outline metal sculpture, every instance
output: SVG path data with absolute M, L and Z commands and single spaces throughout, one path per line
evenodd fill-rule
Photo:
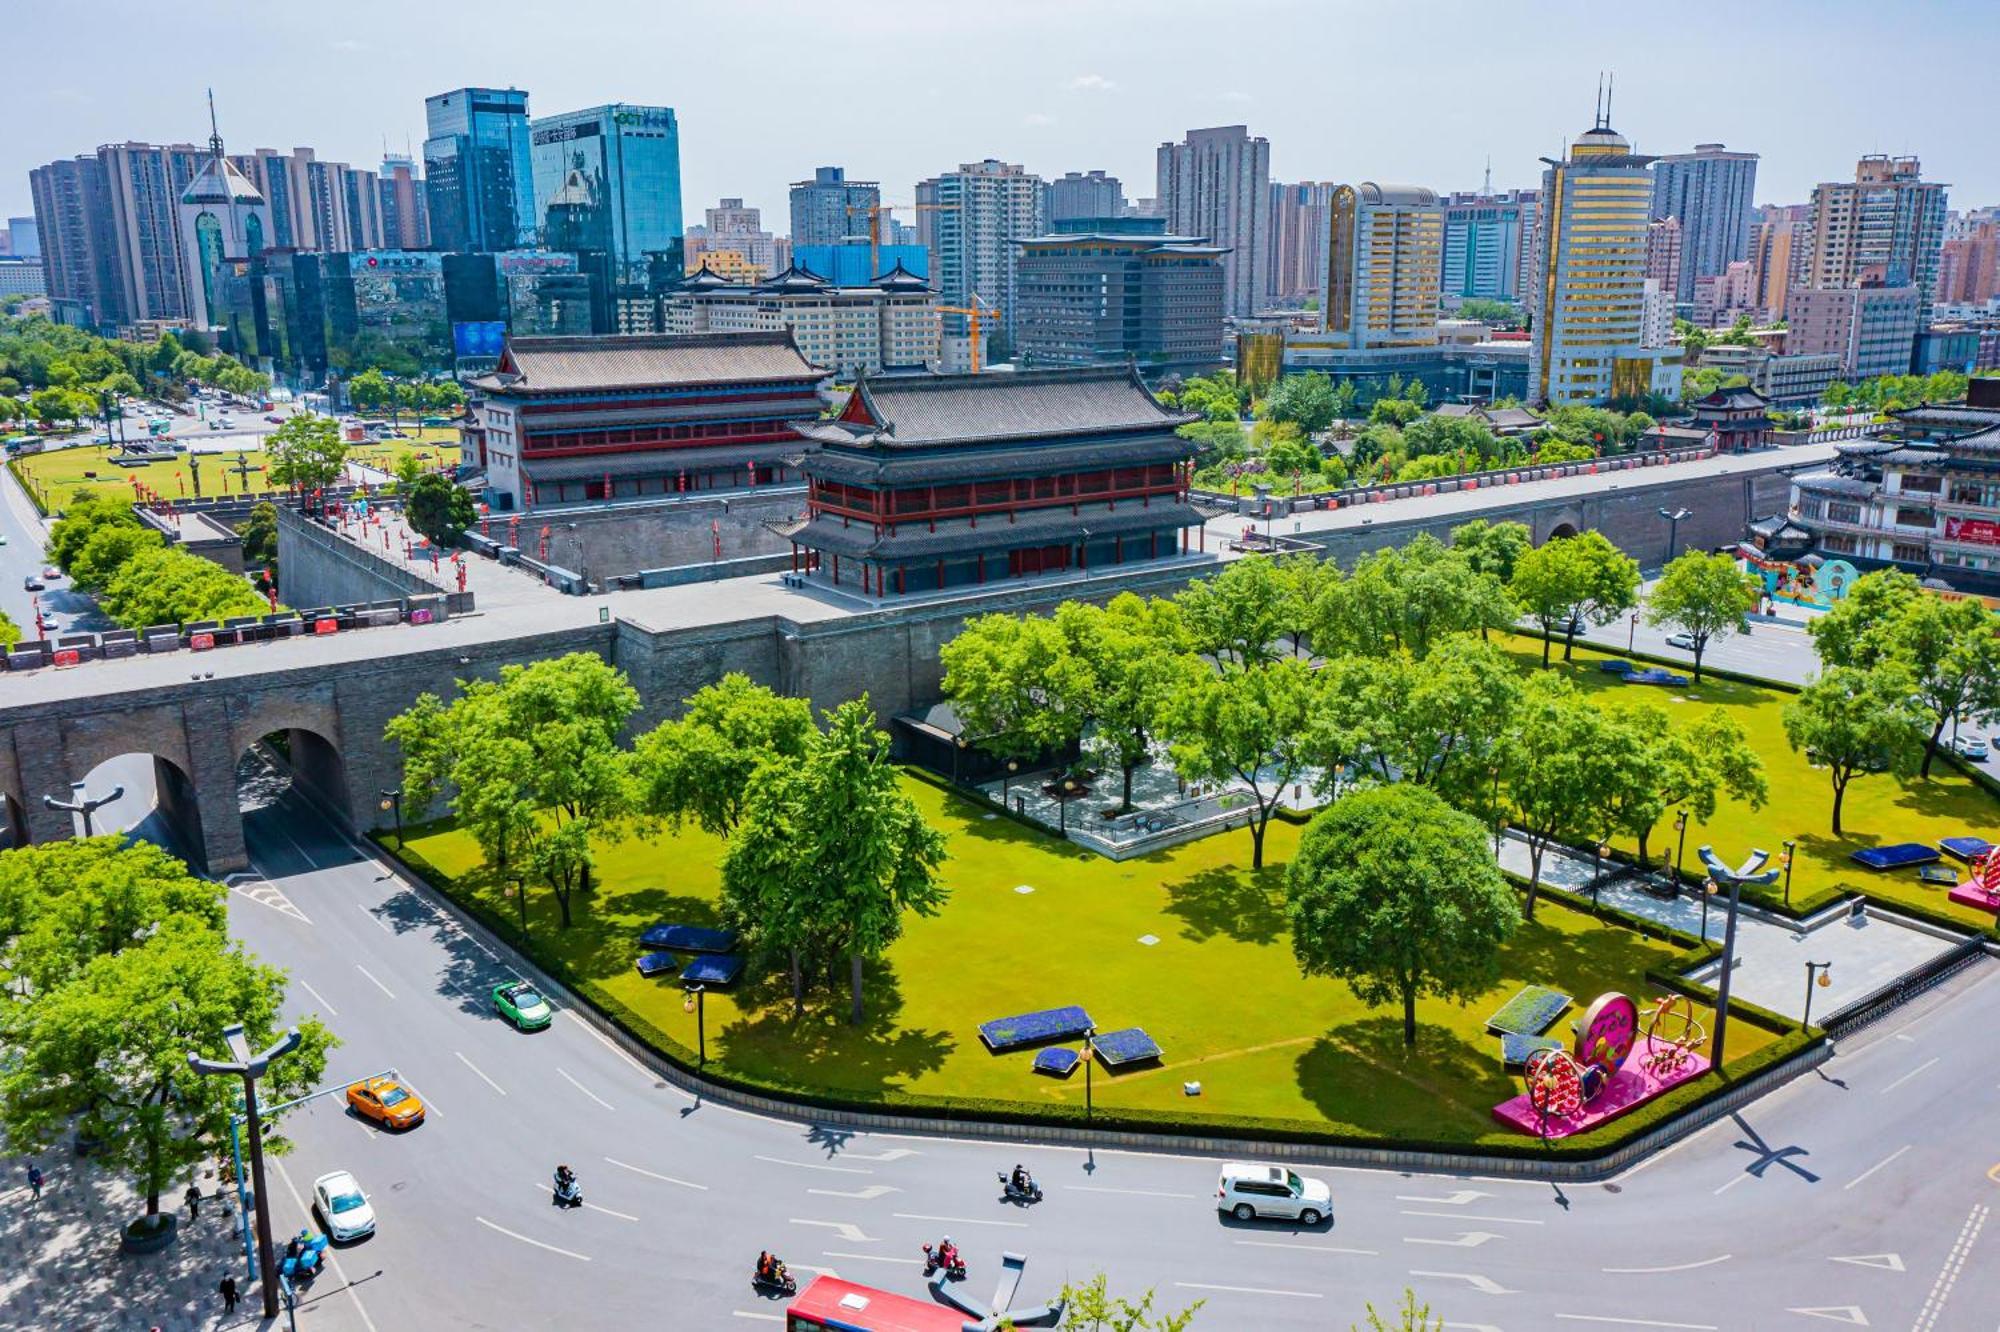
M 1671 993 L 1663 996 L 1655 1006 L 1646 1011 L 1646 1052 L 1641 1062 L 1655 1077 L 1663 1077 L 1684 1068 L 1706 1038 L 1706 1031 L 1695 1015 L 1693 1001 L 1684 995 Z
M 1540 1117 L 1544 1137 L 1548 1120 L 1552 1117 L 1568 1119 L 1579 1113 L 1586 1099 L 1583 1067 L 1567 1052 L 1560 1049 L 1544 1049 L 1533 1052 L 1523 1066 L 1529 1101 Z

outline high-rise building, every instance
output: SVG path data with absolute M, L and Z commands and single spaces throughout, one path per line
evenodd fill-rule
M 1012 341 L 1015 316 L 1016 242 L 1046 232 L 1045 195 L 1041 178 L 1019 166 L 988 158 L 918 184 L 917 202 L 935 205 L 918 211 L 918 226 L 930 251 L 930 276 L 945 305 L 996 310 L 999 329 L 982 322 L 982 335 L 1003 330 Z M 965 328 L 965 315 L 947 315 L 949 333 Z
M 1704 276 L 1696 279 L 1693 296 L 1691 322 L 1706 329 L 1732 326 L 1738 318 L 1756 319 L 1760 312 L 1755 307 L 1755 272 L 1749 260 L 1737 260 L 1730 263 L 1723 274 Z
M 178 198 L 178 218 L 183 247 L 181 266 L 188 286 L 186 317 L 201 328 L 225 327 L 224 268 L 229 261 L 246 261 L 262 255 L 268 245 L 271 230 L 269 210 L 265 199 L 225 154 L 223 140 L 214 125 L 214 107 L 210 101 L 212 128 L 207 162 Z
M 1336 187 L 1330 206 L 1324 283 L 1321 295 L 1321 327 L 1337 345 L 1353 348 L 1430 346 L 1436 344 L 1444 214 L 1435 191 L 1419 186 L 1383 185 L 1371 181 Z
M 1682 250 L 1676 300 L 1684 304 L 1692 300 L 1695 279 L 1723 275 L 1730 263 L 1748 258 L 1758 154 L 1728 151 L 1722 144 L 1698 144 L 1692 153 L 1661 155 L 1652 166 L 1653 189 L 1651 215 L 1654 221 L 1672 217 L 1680 222 Z
M 940 353 L 940 327 L 936 295 L 921 278 L 896 267 L 876 281 L 847 287 L 797 268 L 789 268 L 764 280 L 744 285 L 698 271 L 666 303 L 665 332 L 682 334 L 788 332 L 800 355 L 813 364 L 845 377 L 888 370 L 937 369 Z
M 1753 302 L 1764 320 L 1773 321 L 1785 318 L 1786 296 L 1791 287 L 1803 285 L 1803 273 L 1811 249 L 1810 205 L 1762 205 L 1753 224 L 1750 257 L 1754 273 L 1755 294 Z
M 1787 352 L 1810 355 L 1825 354 L 1840 356 L 1845 377 L 1855 380 L 1909 372 L 1921 313 L 1927 310 L 1914 286 L 1852 285 L 1842 288 L 1806 288 L 1793 291 L 1788 298 Z
M 120 322 L 194 317 L 188 286 L 193 271 L 188 267 L 180 229 L 179 205 L 182 194 L 209 163 L 205 151 L 191 144 L 159 145 L 132 142 L 102 146 L 97 154 L 103 164 L 118 258 L 118 273 L 123 311 Z
M 1271 202 L 1270 241 L 1271 270 L 1269 288 L 1272 301 L 1286 306 L 1319 296 L 1325 273 L 1324 260 L 1328 211 L 1337 182 L 1308 182 L 1290 183 L 1273 182 L 1270 187 Z
M 791 249 L 761 227 L 761 209 L 745 207 L 741 198 L 723 198 L 719 207 L 705 209 L 705 222 L 700 228 L 690 228 L 685 240 L 685 263 L 690 273 L 705 265 L 713 272 L 722 273 L 727 262 L 721 256 L 733 254 L 741 259 L 741 265 L 728 264 L 733 276 L 738 274 L 751 283 L 773 275 L 789 264 L 781 261 L 780 250 Z
M 270 205 L 271 245 L 308 252 L 337 253 L 382 248 L 388 239 L 383 220 L 381 180 L 376 173 L 342 163 L 319 160 L 312 148 L 300 147 L 285 155 L 264 147 L 231 159 L 232 164 Z
M 683 269 L 683 227 L 677 119 L 672 108 L 614 104 L 533 120 L 531 130 L 534 195 L 542 203 L 541 240 L 548 248 L 605 255 L 612 282 L 621 290 L 644 288 L 649 278 L 649 254 L 663 254 L 668 275 L 678 279 Z M 433 227 L 435 232 L 436 201 L 433 181 Z
M 1641 345 L 1647 347 L 1666 347 L 1671 345 L 1674 326 L 1676 303 L 1672 292 L 1664 289 L 1659 281 L 1649 277 L 1643 283 L 1643 303 Z
M 435 248 L 450 252 L 486 252 L 508 250 L 532 243 L 537 229 L 527 93 L 521 90 L 467 87 L 426 98 L 427 136 L 423 147 L 424 173 L 429 186 L 432 235 Z
M 1060 228 L 1063 222 L 1115 218 L 1123 215 L 1126 206 L 1120 179 L 1101 170 L 1092 170 L 1087 173 L 1070 172 L 1048 182 L 1047 214 L 1051 226 Z
M 847 181 L 843 167 L 816 167 L 813 180 L 793 183 L 790 188 L 790 239 L 793 246 L 835 244 L 846 238 L 868 235 L 870 211 L 882 203 L 878 181 Z
M 1854 182 L 1826 182 L 1815 187 L 1812 206 L 1812 248 L 1804 276 L 1806 287 L 1843 289 L 1865 279 L 1879 279 L 1885 286 L 1915 286 L 1925 307 L 1933 301 L 1946 212 L 1946 184 L 1922 180 L 1920 159 L 1872 154 L 1858 160 Z
M 1940 304 L 1984 304 L 2000 293 L 2000 223 L 1989 219 L 1958 225 L 1955 235 L 1943 242 L 1935 301 Z
M 1681 363 L 1675 351 L 1644 347 L 1645 291 L 1651 198 L 1650 158 L 1637 154 L 1600 111 L 1593 126 L 1570 145 L 1565 159 L 1546 159 L 1540 203 L 1539 316 L 1535 325 L 1530 397 L 1554 405 L 1641 398 L 1652 393 L 1678 396 Z
M 1675 302 L 1679 301 L 1680 277 L 1683 265 L 1682 232 L 1678 218 L 1670 218 L 1649 221 L 1646 238 L 1646 278 L 1660 284 L 1662 290 Z
M 36 221 L 32 216 L 7 218 L 8 243 L 6 252 L 17 258 L 40 259 L 42 255 Z
M 1225 310 L 1232 316 L 1248 316 L 1270 301 L 1270 208 L 1268 139 L 1250 136 L 1245 125 L 1190 130 L 1181 143 L 1162 143 L 1156 152 L 1157 194 L 1170 232 L 1183 235 L 1203 236 L 1224 249 Z
M 1509 190 L 1496 195 L 1488 189 L 1477 192 L 1457 192 L 1444 201 L 1443 265 L 1441 295 L 1457 299 L 1484 299 L 1520 302 L 1532 271 L 1532 248 L 1529 243 L 1538 194 L 1533 190 Z
M 30 187 L 44 263 L 46 287 L 59 320 L 94 326 L 115 326 L 126 319 L 118 273 L 117 242 L 112 226 L 106 173 L 100 157 L 89 155 L 52 162 L 30 172 Z
M 419 176 L 415 162 L 406 155 L 386 155 L 378 176 L 379 206 L 384 245 L 391 249 L 418 250 L 427 248 L 430 240 L 426 182 Z
M 1223 285 L 1220 250 L 1199 239 L 1145 231 L 1053 234 L 1021 241 L 1017 263 L 1018 355 L 1027 366 L 1135 363 L 1146 375 L 1209 373 L 1222 363 L 1224 342 Z

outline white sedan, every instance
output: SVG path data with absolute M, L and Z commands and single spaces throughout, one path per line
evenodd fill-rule
M 329 1237 L 337 1243 L 374 1233 L 376 1220 L 368 1199 L 353 1176 L 347 1171 L 333 1171 L 319 1177 L 313 1183 L 314 1206 Z

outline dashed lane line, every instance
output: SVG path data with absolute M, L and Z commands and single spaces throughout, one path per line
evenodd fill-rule
M 1233 1242 L 1241 1246 L 1294 1250 L 1317 1253 L 1360 1256 L 1379 1257 L 1378 1251 L 1294 1242 L 1239 1239 Z
M 1934 1328 L 1990 1211 L 1985 1204 L 1976 1204 L 1971 1210 L 1910 1332 L 1929 1332 Z
M 1141 1189 L 1133 1189 L 1104 1186 L 1068 1184 L 1061 1186 L 1068 1190 L 1120 1195 L 1150 1197 L 1183 1200 L 1196 1200 L 1206 1195 Z
M 556 1071 L 575 1088 L 607 1110 L 614 1110 L 613 1106 L 591 1091 L 560 1067 Z
M 1639 1328 L 1678 1329 L 1687 1332 L 1719 1332 L 1714 1325 L 1697 1324 L 1626 1317 L 1558 1313 L 1554 1316 L 1559 1320 Z
M 474 1220 L 487 1228 L 527 1244 L 564 1256 L 586 1262 L 592 1261 L 591 1257 L 537 1240 L 493 1223 L 482 1216 L 475 1216 Z
M 759 1154 L 752 1157 L 757 1160 L 789 1167 L 827 1172 L 860 1175 L 867 1175 L 875 1172 L 864 1168 L 835 1166 L 817 1163 L 801 1162 Z
M 586 1201 L 581 1205 L 589 1210 L 636 1223 L 640 1219 L 635 1216 L 597 1205 Z M 551 1187 L 547 1182 L 539 1181 L 532 1181 L 532 1187 L 543 1194 L 549 1192 Z
M 707 1191 L 708 1186 L 658 1173 L 608 1157 L 603 1158 L 606 1163 L 652 1179 L 699 1191 Z
M 776 1322 L 784 1322 L 784 1316 L 776 1313 L 735 1310 L 731 1310 L 732 1316 L 739 1319 Z
M 357 962 L 356 969 L 374 984 L 388 998 L 394 1002 L 396 996 L 382 981 Z
M 1461 1221 L 1473 1221 L 1490 1223 L 1540 1226 L 1545 1224 L 1544 1220 L 1461 1213 L 1402 1209 L 1402 1215 L 1447 1219 Z
M 503 1096 L 507 1095 L 505 1089 L 501 1087 L 460 1052 L 454 1052 L 456 1058 L 497 1093 Z
M 310 983 L 300 979 L 299 983 L 320 1005 L 327 1015 L 338 1018 L 338 1010 L 317 991 Z
M 1911 1149 L 1911 1144 L 1906 1144 L 1858 1176 L 1842 1187 L 1844 1191 L 1852 1189 L 1876 1173 L 1889 1165 Z
M 922 1266 L 920 1259 L 842 1251 L 823 1251 L 823 1256 L 845 1259 L 849 1259 L 910 1266 Z
M 391 926 L 384 920 L 370 907 L 364 903 L 356 903 L 360 910 L 374 923 L 387 934 L 394 938 L 395 932 Z
M 1713 1258 L 1681 1264 L 1664 1266 L 1620 1268 L 1608 1267 L 1600 1269 L 1607 1274 L 1659 1274 L 1689 1271 L 1718 1265 L 1730 1260 L 1734 1255 L 1724 1254 Z
M 1208 1283 L 1176 1281 L 1174 1286 L 1185 1289 L 1294 1298 L 1323 1299 L 1323 1293 Z
M 963 1218 L 926 1214 L 895 1213 L 891 1214 L 898 1219 L 920 1220 L 958 1225 L 978 1225 L 1008 1228 L 1028 1228 L 1027 1222 L 977 1218 Z
M 1940 1062 L 1942 1056 L 1935 1056 L 1906 1074 L 1881 1088 L 1878 1094 L 1885 1095 L 1895 1090 Z

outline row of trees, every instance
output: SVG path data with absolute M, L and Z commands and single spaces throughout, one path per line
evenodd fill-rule
M 181 1177 L 224 1148 L 240 1088 L 230 1079 L 201 1076 L 187 1066 L 189 1051 L 225 1058 L 224 1028 L 241 1022 L 253 1047 L 266 1046 L 283 1027 L 284 974 L 261 963 L 227 938 L 224 885 L 192 875 L 181 861 L 156 847 L 115 836 L 57 842 L 0 853 L 0 971 L 11 979 L 0 1000 L 0 1121 L 11 1153 L 47 1152 L 71 1132 L 91 1140 L 98 1165 L 130 1173 L 147 1203 L 141 1226 L 161 1225 L 160 1197 Z M 319 1082 L 335 1038 L 315 1019 L 300 1021 L 301 1047 L 272 1065 L 264 1085 L 273 1101 L 304 1092 Z
M 1837 380 L 1829 386 L 1821 403 L 1829 409 L 1864 408 L 1877 412 L 1887 412 L 1929 403 L 1962 402 L 1968 394 L 1969 381 L 1965 374 L 1950 370 L 1941 370 L 1929 375 L 1885 375 L 1852 383 Z
M 420 414 L 455 414 L 464 408 L 464 395 L 458 384 L 451 380 L 431 381 L 390 378 L 379 369 L 371 368 L 353 378 L 347 385 L 348 397 L 358 411 L 370 414 L 388 412 L 396 421 L 404 411 Z
M 12 397 L 26 389 L 32 394 L 25 410 L 37 420 L 68 421 L 87 419 L 101 414 L 101 394 L 182 396 L 184 383 L 195 381 L 248 397 L 269 391 L 270 378 L 249 369 L 231 357 L 215 353 L 203 335 L 168 333 L 150 344 L 103 338 L 89 332 L 36 317 L 8 319 L 0 328 L 0 419 L 21 414 L 22 405 Z
M 241 576 L 166 542 L 159 532 L 140 523 L 129 500 L 80 490 L 51 529 L 48 551 L 50 559 L 69 574 L 77 588 L 97 593 L 100 606 L 115 623 L 128 628 L 187 623 L 266 613 L 270 601 Z
M 388 725 L 386 736 L 403 755 L 405 800 L 419 810 L 441 800 L 496 872 L 521 884 L 535 882 L 550 891 L 565 929 L 592 888 L 597 846 L 654 826 L 692 822 L 729 843 L 723 866 L 723 914 L 758 958 L 785 961 L 799 1011 L 811 985 L 846 983 L 852 1022 L 862 1021 L 863 968 L 899 937 L 905 912 L 931 914 L 945 901 L 938 874 L 945 846 L 902 791 L 865 697 L 841 705 L 816 728 L 808 706 L 732 674 L 688 699 L 685 715 L 622 744 L 639 699 L 626 677 L 593 654 L 580 653 L 502 671 L 497 680 L 465 680 L 450 704 L 428 693 Z

